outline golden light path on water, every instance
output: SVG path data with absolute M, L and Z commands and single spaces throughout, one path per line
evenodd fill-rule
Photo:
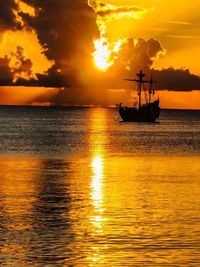
M 106 117 L 105 110 L 98 109 L 94 109 L 91 114 L 91 119 L 89 121 L 93 123 L 89 126 L 90 130 L 89 145 L 91 149 L 91 156 L 92 154 L 91 164 L 93 175 L 91 178 L 91 199 L 93 203 L 94 208 L 98 210 L 99 211 L 103 212 L 102 206 L 103 200 L 103 195 L 104 171 L 105 145 L 107 136 L 106 135 Z
M 92 216 L 90 218 L 91 223 L 93 226 L 93 230 L 98 234 L 103 233 L 103 224 L 105 220 L 103 203 L 104 201 L 104 171 L 105 145 L 107 136 L 106 135 L 106 114 L 105 110 L 98 109 L 94 109 L 91 114 L 90 120 L 91 124 L 89 126 L 90 130 L 89 145 L 91 148 L 91 156 L 92 154 L 91 165 L 93 174 L 91 178 L 91 190 L 90 195 L 93 208 Z M 98 246 L 92 246 L 91 255 L 88 255 L 88 259 L 91 267 L 96 266 L 96 264 L 103 261 L 104 255 L 101 250 Z
M 103 208 L 101 207 L 103 196 L 103 158 L 99 155 L 98 155 L 94 157 L 92 161 L 92 165 L 91 165 L 93 169 L 94 175 L 92 178 L 91 189 L 92 187 L 91 197 L 93 204 L 96 209 L 99 209 Z

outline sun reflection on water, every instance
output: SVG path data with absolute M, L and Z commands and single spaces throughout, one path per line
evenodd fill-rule
M 103 158 L 99 155 L 98 155 L 93 158 L 91 166 L 92 166 L 93 172 L 94 174 L 92 178 L 91 187 L 91 197 L 93 204 L 94 207 L 100 211 L 102 211 L 103 190 Z
M 92 170 L 91 183 L 90 187 L 91 189 L 90 195 L 91 203 L 93 207 L 93 213 L 91 217 L 91 222 L 99 231 L 102 226 L 102 221 L 104 220 L 103 216 L 104 210 L 103 211 L 104 193 L 104 168 L 105 148 L 107 140 L 106 131 L 106 111 L 102 109 L 95 109 L 91 112 L 90 123 L 89 128 L 90 126 L 90 139 L 89 139 L 91 151 L 91 166 Z
M 91 230 L 93 231 L 92 235 L 94 236 L 98 235 L 102 235 L 104 231 L 104 225 L 106 221 L 104 206 L 105 199 L 104 198 L 104 189 L 105 175 L 104 170 L 105 166 L 104 165 L 104 161 L 106 150 L 105 150 L 107 142 L 107 138 L 106 111 L 102 109 L 94 109 L 91 113 L 89 129 L 90 134 L 89 141 L 90 146 L 91 150 L 91 160 L 90 164 L 92 172 L 91 176 L 90 191 L 90 199 L 92 207 L 90 218 L 90 222 L 92 226 Z M 88 254 L 88 259 L 91 266 L 96 266 L 97 263 L 104 261 L 105 256 L 102 250 L 97 246 L 92 246 L 91 249 L 90 254 Z

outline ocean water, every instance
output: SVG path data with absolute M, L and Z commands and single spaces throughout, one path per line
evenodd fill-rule
M 154 124 L 120 123 L 116 109 L 89 108 L 18 107 L 0 107 L 0 266 L 65 266 L 69 267 L 128 266 L 200 266 L 200 111 L 163 110 L 159 122 Z

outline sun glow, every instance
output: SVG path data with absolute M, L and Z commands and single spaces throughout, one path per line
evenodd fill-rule
M 118 55 L 122 45 L 125 41 L 125 39 L 119 39 L 118 41 L 111 43 L 110 43 L 103 37 L 101 37 L 101 38 L 94 41 L 95 52 L 93 54 L 94 61 L 96 65 L 100 70 L 105 72 L 108 69 L 112 66 L 118 57 Z
M 114 20 L 118 20 L 126 18 L 137 20 L 142 18 L 146 14 L 147 10 L 133 5 L 116 5 L 105 3 L 100 1 L 88 0 L 88 5 L 93 9 L 96 14 L 96 23 L 99 30 L 100 38 L 94 41 L 94 45 L 95 51 L 92 55 L 94 59 L 95 64 L 99 70 L 104 72 L 112 66 L 118 58 L 121 47 L 123 43 L 127 41 L 127 38 L 121 38 L 122 35 L 118 35 L 114 40 L 109 37 L 108 33 L 108 25 Z
M 109 59 L 111 55 L 111 51 L 109 50 L 109 46 L 105 39 L 103 38 L 99 39 L 94 41 L 94 46 L 96 50 L 93 54 L 94 60 L 96 65 L 100 70 L 105 71 L 111 66 L 111 62 L 109 62 Z

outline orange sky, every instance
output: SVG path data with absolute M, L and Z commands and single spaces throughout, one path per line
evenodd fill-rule
M 182 0 L 170 0 L 166 1 L 154 0 L 151 1 L 147 0 L 107 0 L 103 2 L 115 5 L 133 5 L 138 6 L 146 10 L 146 12 L 141 19 L 134 19 L 128 16 L 124 16 L 123 18 L 110 20 L 107 25 L 107 36 L 114 38 L 121 38 L 122 36 L 131 37 L 154 38 L 159 40 L 166 51 L 166 54 L 153 64 L 158 68 L 173 66 L 178 68 L 183 67 L 187 67 L 194 73 L 200 75 L 200 51 L 200 19 L 199 14 L 200 2 L 195 0 L 191 2 Z
M 173 0 L 166 1 L 154 0 L 151 1 L 147 0 L 105 0 L 104 2 L 109 8 L 114 9 L 121 7 L 130 7 L 135 6 L 143 11 L 136 16 L 132 16 L 132 12 L 121 13 L 117 16 L 108 16 L 102 18 L 104 28 L 103 36 L 111 45 L 108 49 L 115 49 L 117 55 L 117 41 L 131 37 L 136 39 L 141 38 L 147 39 L 154 38 L 160 42 L 164 51 L 153 63 L 153 67 L 157 69 L 163 69 L 171 66 L 175 68 L 188 68 L 193 74 L 200 75 L 200 19 L 199 15 L 200 1 L 194 1 L 191 3 L 187 1 Z M 44 49 L 40 43 L 37 34 L 33 29 L 14 30 L 9 29 L 0 33 L 0 57 L 7 55 L 16 50 L 17 45 L 23 47 L 24 51 L 24 56 L 32 61 L 32 77 L 34 78 L 36 73 L 44 73 L 54 64 L 54 60 L 49 60 L 44 53 Z M 200 95 L 198 92 L 192 92 L 180 93 L 163 91 L 161 94 L 161 101 L 164 107 L 191 108 L 198 108 L 198 103 Z M 26 98 L 33 98 L 42 92 L 46 95 L 49 95 L 43 91 L 50 89 L 43 89 L 39 92 L 38 89 L 31 88 L 28 92 L 26 88 L 16 89 L 16 96 L 11 96 L 10 91 L 7 86 L 0 90 L 1 96 L 0 104 L 24 104 Z M 30 7 L 19 0 L 15 1 L 20 4 L 20 9 L 33 17 L 36 15 L 34 8 Z M 121 97 L 121 91 L 110 92 L 110 102 L 117 100 L 116 93 Z M 103 52 L 98 59 L 103 67 L 107 58 L 103 58 L 108 51 Z M 82 74 L 80 73 L 84 78 L 91 75 L 91 71 L 87 71 L 87 64 L 85 64 L 86 68 L 82 70 Z M 16 66 L 16 59 L 14 56 L 9 65 Z M 91 56 L 91 60 L 95 66 L 95 61 Z M 21 20 L 16 12 L 16 19 Z M 6 87 L 8 91 L 6 98 L 5 93 Z M 99 11 L 93 7 L 95 13 Z M 94 97 L 98 98 L 98 94 Z M 44 103 L 48 102 L 48 98 Z M 99 25 L 99 30 L 102 30 Z

